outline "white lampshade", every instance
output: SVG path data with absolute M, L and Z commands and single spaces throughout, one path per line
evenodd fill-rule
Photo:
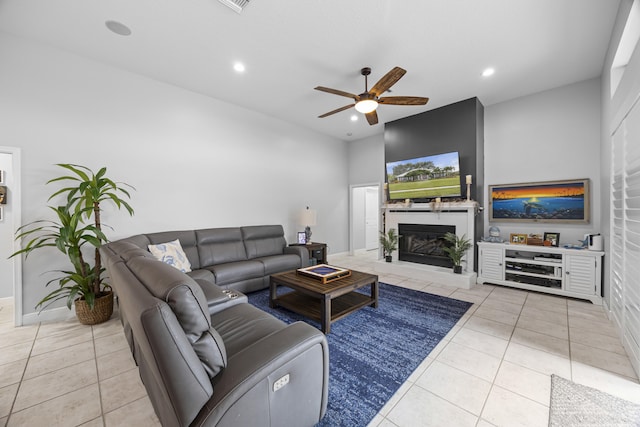
M 316 210 L 311 209 L 307 208 L 301 212 L 300 219 L 300 224 L 306 226 L 315 226 L 316 224 L 317 218 L 317 214 Z
M 370 99 L 365 99 L 360 101 L 355 104 L 355 109 L 361 113 L 366 114 L 376 110 L 379 103 L 374 100 Z

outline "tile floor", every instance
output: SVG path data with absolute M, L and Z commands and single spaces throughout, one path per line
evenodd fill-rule
M 417 280 L 397 275 L 380 275 L 380 281 L 472 302 L 473 306 L 398 391 L 371 423 L 371 427 L 438 426 L 547 426 L 550 394 L 550 375 L 554 373 L 640 404 L 640 385 L 614 329 L 601 307 L 586 302 L 496 286 L 482 285 L 470 290 L 460 290 L 424 280 Z M 159 426 L 158 422 L 127 347 L 119 320 L 115 318 L 104 324 L 92 327 L 80 325 L 74 320 L 14 328 L 11 300 L 0 300 L 0 426 Z M 355 256 L 332 256 L 329 261 L 333 264 L 364 271 L 376 271 L 374 253 Z

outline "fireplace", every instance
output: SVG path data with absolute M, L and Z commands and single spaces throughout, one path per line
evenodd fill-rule
M 400 235 L 398 260 L 444 267 L 452 267 L 453 265 L 444 248 L 450 245 L 443 237 L 448 232 L 456 234 L 456 227 L 451 225 L 421 224 L 406 224 L 400 223 L 398 226 L 398 232 Z

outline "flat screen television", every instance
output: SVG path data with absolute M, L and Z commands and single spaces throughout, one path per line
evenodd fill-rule
M 386 162 L 386 171 L 388 187 L 388 200 L 423 199 L 432 199 L 436 197 L 461 197 L 461 181 L 458 152 L 451 152 L 390 162 Z

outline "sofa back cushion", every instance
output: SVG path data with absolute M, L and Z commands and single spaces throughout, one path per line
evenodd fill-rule
M 147 243 L 143 243 L 142 247 L 138 245 L 138 242 L 134 243 L 129 239 L 124 239 L 117 241 L 111 242 L 103 246 L 110 248 L 107 252 L 108 256 L 112 256 L 125 261 L 129 260 L 136 257 L 144 257 L 152 259 L 156 259 L 153 256 L 146 248 Z M 145 237 L 144 242 L 148 241 Z
M 239 261 L 243 261 L 247 259 L 245 248 L 243 244 L 241 229 L 237 228 L 222 228 L 195 230 L 201 267 L 203 268 L 214 265 Z
M 284 247 L 286 247 L 286 241 L 284 237 L 284 231 L 282 225 L 264 225 L 262 226 L 251 226 L 241 227 L 243 240 L 247 255 L 249 259 L 273 255 L 279 255 L 283 254 Z
M 214 377 L 220 370 L 226 367 L 227 359 L 226 350 L 221 337 L 211 325 L 207 301 L 201 288 L 195 281 L 180 271 L 169 265 L 147 257 L 136 257 L 127 262 L 127 266 L 152 295 L 166 302 L 174 313 L 184 332 L 189 342 L 198 356 L 210 378 Z
M 160 244 L 176 240 L 180 240 L 180 244 L 190 263 L 191 269 L 195 270 L 200 268 L 199 257 L 196 238 L 196 233 L 192 230 L 186 231 L 175 231 L 151 233 L 145 235 L 149 241 L 149 243 L 143 247 L 146 249 L 148 244 Z

